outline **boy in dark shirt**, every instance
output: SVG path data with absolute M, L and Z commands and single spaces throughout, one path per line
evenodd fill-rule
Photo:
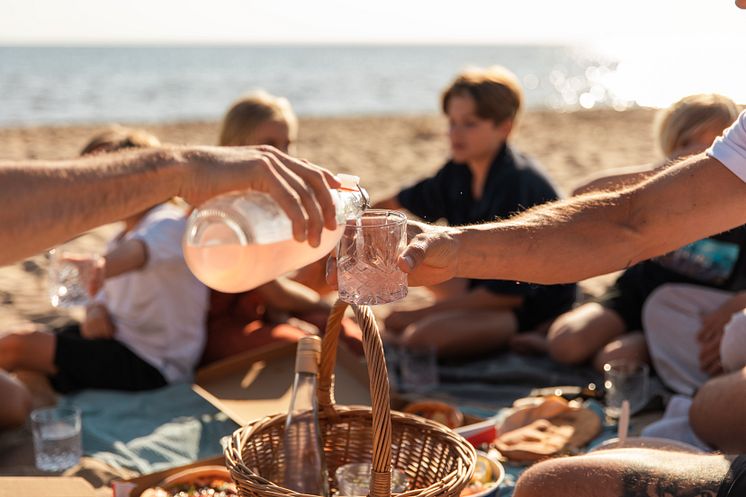
M 516 77 L 504 68 L 497 67 L 485 70 L 473 70 L 462 73 L 442 95 L 442 108 L 449 121 L 449 135 L 452 157 L 435 175 L 399 192 L 396 196 L 378 203 L 376 207 L 394 209 L 404 208 L 431 223 L 443 219 L 453 226 L 491 221 L 558 198 L 555 189 L 531 159 L 512 148 L 507 142 L 521 104 L 522 91 Z M 543 286 L 496 280 L 463 280 L 433 288 L 437 301 L 431 306 L 411 311 L 394 312 L 386 319 L 386 330 L 406 346 L 434 344 L 440 356 L 468 355 L 502 347 L 515 339 L 517 333 L 537 329 L 572 306 L 575 296 L 575 285 Z

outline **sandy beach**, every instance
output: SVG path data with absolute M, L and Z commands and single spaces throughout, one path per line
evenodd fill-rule
M 297 154 L 332 170 L 357 174 L 375 199 L 394 193 L 398 188 L 437 170 L 447 157 L 448 147 L 444 136 L 446 123 L 440 115 L 427 116 L 309 118 L 301 119 Z M 524 114 L 512 141 L 516 147 L 536 158 L 565 193 L 586 176 L 600 170 L 649 162 L 660 158 L 652 137 L 652 127 L 655 111 L 647 108 L 620 112 L 609 110 L 570 112 L 535 111 Z M 66 318 L 50 306 L 47 299 L 43 257 L 37 257 L 0 269 L 0 330 L 18 322 L 29 320 L 54 324 Z M 75 156 L 92 135 L 103 128 L 105 124 L 56 127 L 0 128 L 0 159 L 57 159 Z M 218 132 L 218 122 L 183 122 L 179 123 L 138 125 L 170 143 L 215 144 Z M 108 226 L 91 233 L 84 242 L 94 249 L 103 250 L 103 243 L 117 227 Z M 585 288 L 595 294 L 609 278 L 586 282 Z

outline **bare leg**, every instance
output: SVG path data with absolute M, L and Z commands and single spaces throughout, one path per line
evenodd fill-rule
M 514 492 L 514 497 L 668 497 L 715 497 L 719 487 L 730 466 L 730 461 L 721 455 L 704 455 L 646 449 L 617 449 L 597 452 L 581 456 L 553 459 L 536 464 L 523 473 Z
M 550 327 L 548 335 L 549 347 L 549 354 L 559 363 L 575 365 L 584 363 L 591 360 L 607 344 L 620 336 L 626 331 L 626 327 L 620 316 L 614 311 L 605 308 L 597 303 L 586 303 L 558 317 Z
M 644 334 L 638 331 L 626 334 L 610 342 L 599 351 L 594 358 L 593 363 L 596 370 L 602 371 L 604 364 L 616 360 L 634 361 L 649 364 L 650 360 Z
M 28 390 L 21 382 L 9 375 L 4 371 L 0 371 L 0 399 L 2 399 L 2 408 L 0 408 L 0 429 L 12 428 L 22 425 L 28 416 L 32 408 L 32 398 L 31 394 Z
M 56 343 L 56 336 L 52 333 L 36 329 L 32 331 L 25 329 L 20 331 L 16 331 L 0 336 L 0 368 L 10 372 L 18 369 L 36 371 L 47 374 L 55 374 L 54 358 Z
M 744 430 L 744 422 L 746 418 L 746 368 L 736 372 L 711 379 L 702 386 L 695 395 L 689 414 L 691 426 L 699 438 L 722 451 L 741 453 L 746 452 L 746 430 Z
M 412 324 L 405 329 L 400 339 L 400 344 L 413 347 L 433 344 L 441 357 L 452 357 L 473 355 L 500 348 L 506 345 L 512 336 L 517 333 L 517 321 L 513 313 L 509 311 L 448 311 L 433 314 Z

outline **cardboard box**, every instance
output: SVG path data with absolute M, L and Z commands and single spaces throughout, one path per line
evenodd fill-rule
M 296 344 L 272 344 L 223 360 L 203 368 L 196 373 L 194 391 L 200 395 L 240 425 L 244 425 L 262 417 L 288 411 L 292 389 Z M 337 354 L 335 374 L 335 399 L 341 405 L 370 405 L 369 383 L 367 369 L 362 360 L 340 345 Z
M 93 487 L 86 481 L 82 478 L 78 477 L 0 477 L 0 497 L 96 497 L 96 493 Z

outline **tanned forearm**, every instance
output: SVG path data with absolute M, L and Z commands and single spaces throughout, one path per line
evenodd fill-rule
M 655 175 L 664 165 L 648 165 L 621 169 L 612 171 L 606 171 L 603 175 L 598 175 L 593 178 L 587 179 L 584 183 L 577 187 L 572 192 L 573 196 L 594 192 L 614 190 L 618 190 L 635 185 Z
M 69 161 L 36 161 L 26 164 L 0 162 L 0 247 L 0 265 L 9 263 L 42 250 L 94 227 L 121 219 L 145 209 L 179 193 L 179 180 L 176 168 L 178 153 L 167 149 L 161 149 L 97 156 Z
M 454 276 L 490 279 L 511 279 L 548 284 L 571 282 L 625 268 L 645 259 L 662 254 L 696 240 L 746 223 L 746 184 L 716 160 L 701 155 L 689 159 L 665 169 L 652 178 L 626 190 L 585 195 L 534 208 L 507 221 L 463 228 L 457 231 L 458 254 Z

